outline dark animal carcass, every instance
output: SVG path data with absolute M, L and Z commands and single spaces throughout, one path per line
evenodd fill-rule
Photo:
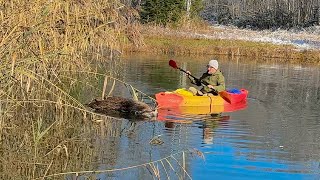
M 107 97 L 106 99 L 102 100 L 94 100 L 90 103 L 87 105 L 91 108 L 95 110 L 95 112 L 113 116 L 118 116 L 128 118 L 138 118 L 149 119 L 156 116 L 156 111 L 151 108 L 150 106 L 145 103 L 138 101 L 134 101 L 134 100 L 121 97 Z

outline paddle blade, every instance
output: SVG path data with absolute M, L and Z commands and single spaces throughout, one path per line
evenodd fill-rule
M 174 60 L 170 60 L 169 63 L 170 66 L 176 69 L 178 68 L 178 67 L 175 61 Z
M 227 91 L 222 91 L 218 93 L 220 94 L 219 95 L 227 102 L 231 104 L 231 98 Z

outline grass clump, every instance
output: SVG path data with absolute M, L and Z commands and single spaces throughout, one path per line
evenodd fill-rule
M 142 26 L 141 33 L 143 35 L 144 45 L 134 47 L 128 44 L 124 49 L 127 52 L 142 52 L 152 54 L 163 54 L 190 55 L 200 56 L 205 55 L 222 55 L 234 57 L 239 56 L 245 56 L 253 59 L 261 57 L 271 59 L 275 58 L 283 62 L 314 64 L 320 64 L 320 52 L 316 49 L 308 49 L 302 50 L 288 44 L 276 44 L 256 41 L 257 37 L 268 37 L 272 39 L 275 36 L 282 36 L 286 39 L 292 39 L 293 34 L 290 37 L 290 32 L 285 33 L 281 31 L 277 32 L 261 31 L 251 31 L 243 29 L 238 29 L 230 27 L 213 27 L 204 21 L 196 18 L 192 19 L 185 17 L 178 22 L 173 24 L 169 24 L 165 27 L 152 24 Z M 298 33 L 293 36 L 299 39 L 314 39 L 313 34 L 308 34 Z
M 204 55 L 223 55 L 232 57 L 241 56 L 249 57 L 254 59 L 262 57 L 265 58 L 275 58 L 285 62 L 300 63 L 307 63 L 316 64 L 320 62 L 319 51 L 313 50 L 297 50 L 293 45 L 278 45 L 270 43 L 256 42 L 251 41 L 214 38 L 204 34 L 198 34 L 191 31 L 184 31 L 174 30 L 167 28 L 149 27 L 143 30 L 145 42 L 145 46 L 139 47 L 127 47 L 126 51 L 135 51 L 149 53 L 185 55 L 195 55 L 199 56 Z
M 136 13 L 116 0 L 106 1 L 99 0 L 93 1 L 49 1 L 45 0 L 31 1 L 18 0 L 0 2 L 0 89 L 0 117 L 1 168 L 0 179 L 34 179 L 58 172 L 85 169 L 92 169 L 91 164 L 92 158 L 97 152 L 93 149 L 92 136 L 96 131 L 94 122 L 98 119 L 103 120 L 106 127 L 114 127 L 117 119 L 96 114 L 88 111 L 83 103 L 86 97 L 97 96 L 98 80 L 104 78 L 106 74 L 112 76 L 118 74 L 118 69 L 103 69 L 108 71 L 101 76 L 91 64 L 93 62 L 99 62 L 110 63 L 112 59 L 120 55 L 123 43 L 139 43 L 139 33 L 135 33 L 136 24 L 133 20 Z M 115 127 L 109 131 L 116 131 Z

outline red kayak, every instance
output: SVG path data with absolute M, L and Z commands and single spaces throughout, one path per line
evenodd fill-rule
M 241 102 L 247 101 L 246 100 L 248 95 L 248 91 L 244 89 L 241 89 L 239 93 L 233 93 L 226 91 L 220 92 L 218 96 L 196 96 L 192 94 L 192 93 L 185 89 L 178 89 L 172 92 L 162 92 L 158 93 L 155 95 L 159 108 L 185 107 L 198 107 L 219 106 L 226 106 L 235 105 Z
M 247 101 L 248 91 L 244 89 L 240 89 L 239 92 L 235 93 L 225 91 L 221 93 L 217 96 L 195 96 L 190 92 L 185 89 L 178 89 L 172 92 L 161 92 L 156 94 L 156 99 L 158 106 L 158 120 L 168 120 L 168 117 L 174 116 L 178 116 L 182 114 L 188 115 L 213 114 L 217 114 L 223 112 L 231 112 L 247 108 Z

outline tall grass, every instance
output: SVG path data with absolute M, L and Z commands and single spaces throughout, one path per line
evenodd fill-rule
M 95 155 L 94 146 L 90 137 L 96 132 L 96 123 L 103 123 L 111 133 L 119 129 L 119 119 L 96 114 L 87 110 L 80 97 L 88 97 L 88 94 L 78 94 L 82 92 L 97 92 L 97 78 L 104 78 L 109 73 L 109 77 L 117 82 L 126 84 L 111 76 L 117 74 L 117 69 L 107 69 L 107 73 L 99 74 L 91 63 L 98 61 L 106 63 L 120 54 L 123 44 L 128 43 L 137 44 L 141 43 L 135 20 L 136 13 L 116 0 L 92 0 L 88 1 L 76 0 L 65 1 L 61 0 L 54 1 L 42 0 L 33 1 L 17 0 L 0 2 L 0 90 L 0 135 L 1 151 L 0 179 L 32 179 L 44 177 L 48 175 L 68 171 L 79 171 L 85 169 L 93 169 L 90 164 Z M 136 92 L 135 88 L 131 88 Z

